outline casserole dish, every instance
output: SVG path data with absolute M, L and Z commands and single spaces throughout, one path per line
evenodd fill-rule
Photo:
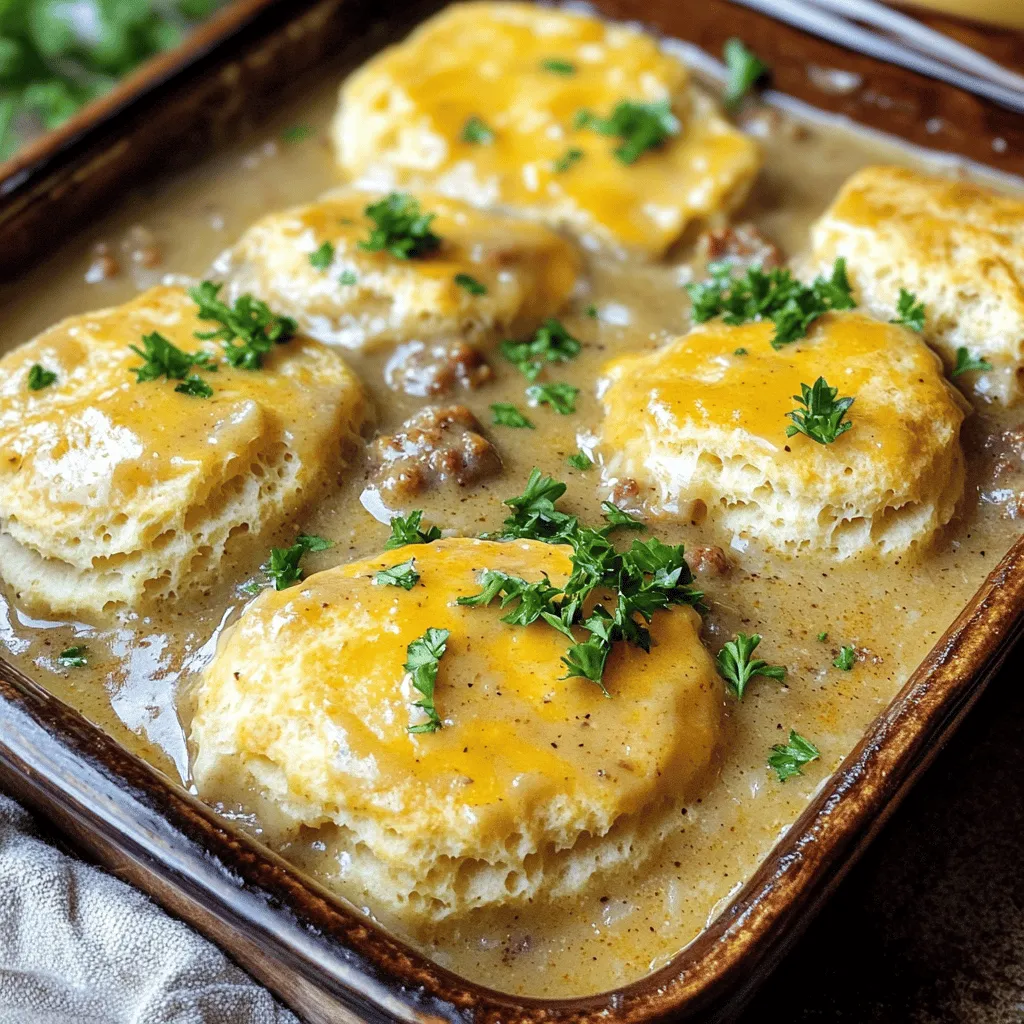
M 11 667 L 6 665 L 3 756 L 7 782 L 18 795 L 44 809 L 101 858 L 221 942 L 242 963 L 311 1020 L 329 1020 L 345 1009 L 363 1017 L 471 1016 L 498 1020 L 616 1018 L 627 1020 L 732 1012 L 791 939 L 800 921 L 862 847 L 983 686 L 1017 636 L 1021 622 L 1021 551 L 1018 543 L 857 747 L 826 781 L 765 862 L 706 929 L 683 952 L 645 978 L 608 994 L 558 1000 L 505 996 L 465 982 L 378 930 L 139 761 Z M 120 159 L 116 147 L 97 154 L 91 166 L 104 168 L 96 185 L 76 163 L 50 169 L 47 186 L 14 193 L 6 222 L 12 260 L 25 258 L 42 243 L 38 225 L 58 214 L 70 221 L 116 179 L 106 171 Z M 281 64 L 279 46 L 302 49 L 303 31 L 315 36 L 309 47 L 317 53 L 359 13 L 318 3 L 303 11 L 291 28 L 258 41 L 236 62 L 234 75 L 212 71 L 174 85 L 181 103 L 230 101 L 224 82 L 244 77 L 237 69 Z M 940 96 L 940 109 L 951 110 L 956 99 L 931 86 Z M 160 144 L 166 148 L 176 129 L 165 120 Z M 978 157 L 976 136 L 964 136 L 962 147 Z M 788 65 L 780 57 L 776 76 L 785 88 Z M 1002 126 L 999 113 L 977 104 L 980 113 Z M 689 33 L 711 32 L 710 24 L 697 19 Z M 742 32 L 761 41 L 756 18 Z M 739 13 L 730 10 L 729 30 L 740 31 Z M 769 61 L 778 56 L 767 43 L 758 45 Z M 807 91 L 792 71 L 793 92 Z M 609 15 L 629 15 L 627 10 L 609 5 Z M 830 106 L 848 102 L 825 93 Z M 823 50 L 819 59 L 846 60 Z M 1000 163 L 1001 148 L 987 153 Z M 140 162 L 152 151 L 141 145 Z M 668 22 L 659 27 L 679 35 Z M 872 66 L 864 74 L 885 74 Z

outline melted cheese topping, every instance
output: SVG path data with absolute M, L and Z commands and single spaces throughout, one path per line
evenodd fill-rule
M 610 700 L 589 680 L 563 679 L 567 639 L 543 622 L 520 628 L 501 622 L 498 604 L 484 608 L 459 606 L 455 599 L 479 593 L 482 570 L 493 568 L 533 581 L 548 576 L 554 585 L 563 585 L 571 570 L 568 549 L 530 541 L 502 543 L 453 538 L 399 550 L 317 574 L 290 591 L 264 593 L 245 613 L 202 678 L 192 736 L 196 751 L 194 777 L 205 798 L 220 798 L 248 772 L 294 822 L 315 826 L 329 820 L 356 834 L 379 858 L 428 879 L 441 857 L 498 863 L 547 848 L 569 849 L 583 833 L 602 837 L 621 819 L 689 790 L 710 762 L 718 731 L 721 691 L 711 661 L 699 640 L 699 616 L 683 606 L 656 615 L 650 629 L 656 641 L 650 653 L 617 644 L 604 671 Z M 451 631 L 436 681 L 435 702 L 445 726 L 433 734 L 411 734 L 407 727 L 425 721 L 405 667 L 408 645 L 432 627 Z M 421 581 L 410 591 L 374 583 L 375 571 L 413 558 Z
M 963 486 L 963 458 L 958 439 L 966 404 L 944 378 L 938 358 L 909 330 L 845 311 L 818 318 L 805 338 L 774 351 L 770 343 L 775 328 L 769 321 L 733 327 L 715 320 L 651 354 L 621 358 L 607 367 L 601 440 L 608 477 L 631 477 L 653 488 L 661 511 L 689 515 L 694 500 L 706 502 L 711 514 L 749 536 L 763 528 L 761 539 L 780 547 L 833 547 L 841 557 L 869 548 L 893 552 L 927 536 L 950 518 Z M 830 444 L 821 444 L 802 434 L 786 437 L 801 384 L 812 385 L 819 376 L 855 401 L 847 416 L 853 426 Z
M 370 252 L 361 247 L 374 225 L 364 210 L 382 195 L 345 189 L 313 204 L 270 215 L 256 223 L 220 261 L 220 270 L 228 276 L 231 294 L 251 292 L 297 320 L 312 337 L 353 348 L 444 335 L 474 336 L 497 330 L 511 334 L 528 333 L 563 306 L 576 282 L 581 263 L 574 246 L 542 225 L 480 211 L 461 202 L 430 193 L 418 195 L 422 212 L 436 215 L 430 229 L 443 240 L 438 249 L 419 258 L 399 259 L 387 252 Z M 326 269 L 315 269 L 308 258 L 327 241 L 333 248 L 334 258 Z M 487 290 L 477 295 L 456 281 L 462 274 L 471 277 Z M 339 280 L 345 272 L 355 278 L 349 285 Z
M 382 182 L 430 184 L 475 202 L 530 208 L 547 219 L 568 224 L 592 243 L 657 257 L 664 252 L 693 219 L 705 219 L 740 203 L 761 162 L 755 144 L 722 119 L 708 99 L 690 88 L 688 70 L 645 33 L 589 17 L 520 3 L 468 3 L 451 6 L 416 30 L 405 42 L 376 56 L 346 82 L 334 130 L 341 165 L 348 174 Z M 604 118 L 623 100 L 646 102 L 669 100 L 682 130 L 628 166 L 613 155 L 618 140 L 573 127 L 574 116 L 584 108 Z M 480 117 L 494 133 L 493 141 L 473 144 L 461 136 L 470 117 Z M 573 74 L 557 74 L 542 67 L 551 58 L 573 63 Z M 556 166 L 571 148 L 584 154 L 564 171 Z

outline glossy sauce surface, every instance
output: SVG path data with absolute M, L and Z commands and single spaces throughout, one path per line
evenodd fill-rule
M 985 442 L 1021 418 L 982 409 L 964 427 L 970 469 L 962 518 L 941 536 L 931 557 L 917 563 L 832 565 L 825 561 L 767 556 L 753 545 L 730 551 L 731 573 L 701 580 L 711 606 L 703 634 L 714 651 L 737 630 L 765 635 L 759 656 L 788 668 L 787 681 L 757 680 L 741 704 L 727 699 L 725 740 L 718 774 L 701 797 L 680 810 L 678 827 L 659 854 L 639 868 L 604 879 L 587 896 L 569 904 L 484 915 L 411 937 L 399 922 L 384 921 L 445 965 L 473 979 L 515 993 L 552 996 L 595 993 L 641 977 L 690 941 L 739 887 L 896 692 L 1020 531 L 1006 504 L 1022 484 L 1014 468 L 995 481 Z M 0 292 L 5 346 L 20 344 L 65 315 L 124 301 L 166 273 L 198 275 L 260 215 L 312 198 L 337 182 L 323 134 L 337 95 L 333 79 L 310 93 L 251 138 L 185 173 L 128 196 L 120 209 L 59 249 L 51 260 Z M 190 783 L 186 740 L 192 680 L 211 657 L 218 632 L 250 600 L 239 587 L 257 574 L 271 544 L 289 543 L 298 531 L 330 537 L 335 548 L 307 557 L 308 572 L 379 553 L 389 532 L 360 502 L 367 475 L 357 467 L 337 492 L 277 537 L 267 537 L 201 602 L 157 618 L 128 620 L 113 628 L 43 621 L 0 603 L 0 636 L 7 658 L 175 779 Z M 608 358 L 651 350 L 689 327 L 685 283 L 692 271 L 684 262 L 644 267 L 594 260 L 590 266 L 591 291 L 577 299 L 562 320 L 584 346 L 580 358 L 548 374 L 582 388 L 576 416 L 560 416 L 546 407 L 526 410 L 537 429 L 487 428 L 505 463 L 502 476 L 470 489 L 429 491 L 409 504 L 444 529 L 469 536 L 498 528 L 505 515 L 502 499 L 520 493 L 533 465 L 569 481 L 566 507 L 596 522 L 601 498 L 596 469 L 580 473 L 564 461 L 592 436 L 599 412 L 593 385 Z M 765 149 L 766 165 L 744 212 L 792 257 L 806 247 L 806 230 L 850 172 L 870 162 L 913 162 L 914 154 L 831 125 L 797 123 L 766 109 L 751 123 Z M 116 246 L 137 223 L 145 226 L 163 256 L 158 268 L 125 254 L 120 275 L 92 285 L 85 280 L 97 240 Z M 383 379 L 384 354 L 350 357 L 376 404 L 379 430 L 389 433 L 425 402 L 388 389 Z M 794 728 L 814 741 L 823 755 L 800 776 L 780 785 L 765 769 L 766 752 Z M 455 395 L 488 424 L 490 403 L 511 401 L 526 409 L 523 376 L 492 352 L 495 379 L 480 390 Z M 314 833 L 281 852 L 329 884 L 337 871 L 321 837 Z M 661 540 L 728 545 L 707 525 L 655 526 Z M 224 811 L 260 835 L 258 815 L 274 813 L 240 793 L 247 805 Z M 88 645 L 88 668 L 62 669 L 56 655 L 71 643 Z M 281 132 L 298 121 L 320 129 L 305 141 L 283 142 Z M 859 653 L 852 672 L 831 667 L 841 644 Z

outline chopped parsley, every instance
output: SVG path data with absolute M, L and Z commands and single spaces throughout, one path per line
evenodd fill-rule
M 735 640 L 727 642 L 717 656 L 717 665 L 720 675 L 725 679 L 728 690 L 741 701 L 749 681 L 756 675 L 782 681 L 786 675 L 786 669 L 781 666 L 769 665 L 766 661 L 750 657 L 763 639 L 760 634 L 747 635 L 741 632 L 736 634 Z
M 978 372 L 989 371 L 993 369 L 993 365 L 981 357 L 973 357 L 967 347 L 962 346 L 957 349 L 955 366 L 950 375 L 955 377 L 967 372 Z
M 591 304 L 586 307 L 584 312 L 587 317 L 594 319 L 598 319 L 599 315 L 599 312 L 595 304 Z
M 818 759 L 821 753 L 812 743 L 791 728 L 787 744 L 774 744 L 767 760 L 768 767 L 775 771 L 780 782 L 784 782 L 790 777 L 802 775 L 801 766 Z
M 531 403 L 538 405 L 545 404 L 549 406 L 561 415 L 569 415 L 576 412 L 576 402 L 580 389 L 567 383 L 544 383 L 530 385 L 526 390 L 526 394 Z
M 575 147 L 570 147 L 566 152 L 552 163 L 552 170 L 556 173 L 563 173 L 567 171 L 576 163 L 584 157 L 584 151 Z
M 396 586 L 406 590 L 411 590 L 421 578 L 414 566 L 415 558 L 379 571 L 374 576 L 374 583 L 378 585 Z
M 562 589 L 552 586 L 547 579 L 534 583 L 487 570 L 481 578 L 482 592 L 459 602 L 470 605 L 485 605 L 499 597 L 503 608 L 515 602 L 515 607 L 503 621 L 524 625 L 540 620 L 567 637 L 571 643 L 562 659 L 567 678 L 580 677 L 594 682 L 608 695 L 602 680 L 605 663 L 614 643 L 627 642 L 649 652 L 651 639 L 648 627 L 654 612 L 674 604 L 700 605 L 702 593 L 691 586 L 693 577 L 683 555 L 683 547 L 666 545 L 654 538 L 644 541 L 634 540 L 630 548 L 619 552 L 609 537 L 621 527 L 644 529 L 643 525 L 608 501 L 602 505 L 606 525 L 598 529 L 580 525 L 578 518 L 557 508 L 557 502 L 565 493 L 566 485 L 534 469 L 522 494 L 505 501 L 512 511 L 504 523 L 503 539 L 523 538 L 572 546 L 572 573 Z M 595 591 L 607 596 L 605 601 L 590 606 L 588 599 Z M 590 634 L 581 641 L 577 629 Z
M 843 671 L 851 671 L 857 660 L 855 647 L 851 645 L 845 645 L 841 647 L 839 654 L 833 661 L 833 666 Z
M 431 526 L 425 530 L 420 529 L 423 514 L 422 510 L 414 510 L 405 518 L 397 516 L 390 520 L 391 535 L 385 545 L 385 550 L 391 550 L 411 544 L 419 544 L 430 543 L 441 538 L 441 530 L 435 526 Z
M 312 126 L 304 124 L 298 124 L 289 127 L 282 131 L 281 136 L 282 140 L 287 143 L 295 143 L 303 141 L 315 135 L 316 131 Z
M 501 354 L 518 368 L 531 381 L 535 380 L 543 368 L 545 363 L 566 362 L 576 357 L 581 350 L 581 343 L 572 336 L 560 321 L 554 318 L 548 318 L 528 341 L 519 342 L 510 340 L 502 341 L 500 348 Z
M 811 324 L 826 312 L 854 308 L 855 304 L 846 274 L 844 258 L 837 258 L 829 278 L 819 277 L 809 286 L 794 278 L 788 269 L 774 269 L 765 273 L 758 267 L 750 267 L 743 276 L 732 279 L 730 262 L 721 261 L 710 264 L 711 280 L 687 285 L 692 304 L 691 316 L 695 323 L 703 323 L 720 314 L 725 323 L 734 326 L 753 321 L 770 320 L 776 325 L 771 345 L 777 349 L 806 335 Z
M 142 366 L 130 368 L 136 375 L 137 383 L 149 382 L 163 376 L 173 380 L 185 380 L 189 375 L 189 371 L 195 366 L 212 368 L 210 353 L 201 351 L 193 353 L 183 351 L 158 332 L 153 332 L 142 337 L 142 349 L 134 345 L 128 347 L 145 361 Z
M 829 635 L 827 631 L 823 631 L 817 634 L 817 641 L 823 643 L 827 641 Z
M 575 74 L 577 69 L 575 64 L 567 59 L 553 57 L 544 59 L 540 63 L 540 68 L 554 74 L 565 76 L 569 76 Z
M 733 354 L 737 356 L 744 356 L 748 355 L 748 349 L 741 347 L 736 349 L 735 349 Z
M 577 112 L 573 124 L 576 129 L 589 129 L 606 136 L 616 136 L 622 140 L 613 152 L 623 164 L 632 164 L 647 151 L 662 145 L 667 139 L 679 133 L 681 124 L 672 112 L 668 101 L 636 102 L 626 100 L 618 103 L 608 118 L 602 118 L 585 109 Z
M 901 287 L 897 304 L 897 317 L 889 322 L 904 326 L 919 333 L 924 330 L 925 318 L 925 303 L 917 301 L 916 295 Z
M 366 251 L 384 251 L 399 259 L 407 259 L 420 257 L 436 250 L 441 245 L 441 239 L 429 229 L 436 215 L 422 212 L 418 200 L 406 193 L 392 192 L 383 199 L 366 207 L 364 213 L 375 224 L 368 239 L 358 243 Z
M 184 394 L 195 397 L 208 398 L 214 394 L 213 388 L 201 378 L 195 375 L 190 375 L 174 388 L 175 392 Z
M 288 548 L 272 548 L 269 560 L 261 567 L 264 574 L 274 583 L 275 589 L 279 591 L 286 589 L 303 580 L 303 572 L 300 566 L 301 560 L 306 553 L 326 550 L 333 547 L 333 542 L 315 535 L 299 535 L 293 545 Z
M 357 283 L 357 276 L 354 271 L 347 269 L 341 273 L 338 279 L 339 283 L 344 286 L 349 286 Z
M 723 49 L 723 58 L 728 70 L 728 77 L 724 97 L 724 104 L 728 110 L 735 111 L 752 88 L 769 70 L 768 66 L 759 59 L 740 39 L 734 37 L 727 40 Z
M 473 115 L 465 122 L 460 136 L 462 141 L 471 144 L 488 144 L 494 141 L 495 135 L 494 131 L 478 115 Z
M 35 391 L 43 390 L 57 381 L 57 373 L 46 369 L 40 364 L 34 364 L 29 370 L 27 378 L 27 385 L 30 390 Z
M 785 414 L 794 421 L 786 430 L 786 436 L 791 437 L 798 433 L 802 433 L 812 440 L 824 445 L 832 443 L 852 426 L 851 421 L 842 419 L 855 401 L 852 397 L 837 398 L 838 389 L 828 385 L 823 377 L 819 377 L 811 388 L 801 382 L 801 395 L 792 397 L 805 408 L 795 410 Z
M 88 664 L 87 655 L 87 647 L 83 645 L 71 646 L 61 651 L 58 657 L 58 662 L 65 667 L 84 667 Z
M 220 340 L 227 362 L 233 367 L 254 370 L 262 366 L 263 358 L 277 344 L 284 344 L 293 337 L 298 326 L 292 318 L 273 313 L 265 303 L 249 294 L 239 296 L 232 307 L 218 298 L 222 285 L 205 280 L 197 286 L 190 289 L 189 294 L 199 307 L 198 318 L 219 323 L 220 327 L 208 332 L 195 332 L 195 336 L 202 340 Z
M 470 295 L 477 296 L 486 294 L 488 290 L 486 286 L 470 275 L 463 273 L 455 274 L 454 280 L 455 284 L 467 291 Z
M 318 248 L 309 254 L 309 262 L 313 268 L 319 271 L 325 271 L 329 268 L 333 261 L 335 256 L 335 247 L 329 240 L 325 240 Z
M 534 424 L 524 415 L 518 409 L 515 405 L 508 403 L 495 403 L 490 405 L 493 417 L 493 424 L 515 428 L 523 428 L 534 429 Z
M 591 469 L 595 463 L 585 454 L 581 452 L 577 452 L 569 455 L 566 459 L 567 464 L 573 468 L 581 471 L 585 471 Z
M 408 728 L 409 733 L 431 733 L 441 728 L 442 722 L 435 705 L 434 694 L 440 659 L 445 654 L 447 641 L 450 634 L 448 630 L 431 627 L 420 637 L 410 643 L 407 649 L 407 660 L 404 667 L 411 675 L 412 685 L 423 697 L 412 706 L 422 709 L 428 717 L 428 721 Z

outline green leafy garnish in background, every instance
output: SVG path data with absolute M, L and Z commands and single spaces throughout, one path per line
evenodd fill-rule
M 780 782 L 784 782 L 790 777 L 802 775 L 801 766 L 820 758 L 820 751 L 812 743 L 791 728 L 787 744 L 773 744 L 767 761 L 768 767 L 775 771 Z
M 727 40 L 723 50 L 723 57 L 729 73 L 724 95 L 724 104 L 728 110 L 735 111 L 756 83 L 766 75 L 770 69 L 740 39 L 734 37 Z

